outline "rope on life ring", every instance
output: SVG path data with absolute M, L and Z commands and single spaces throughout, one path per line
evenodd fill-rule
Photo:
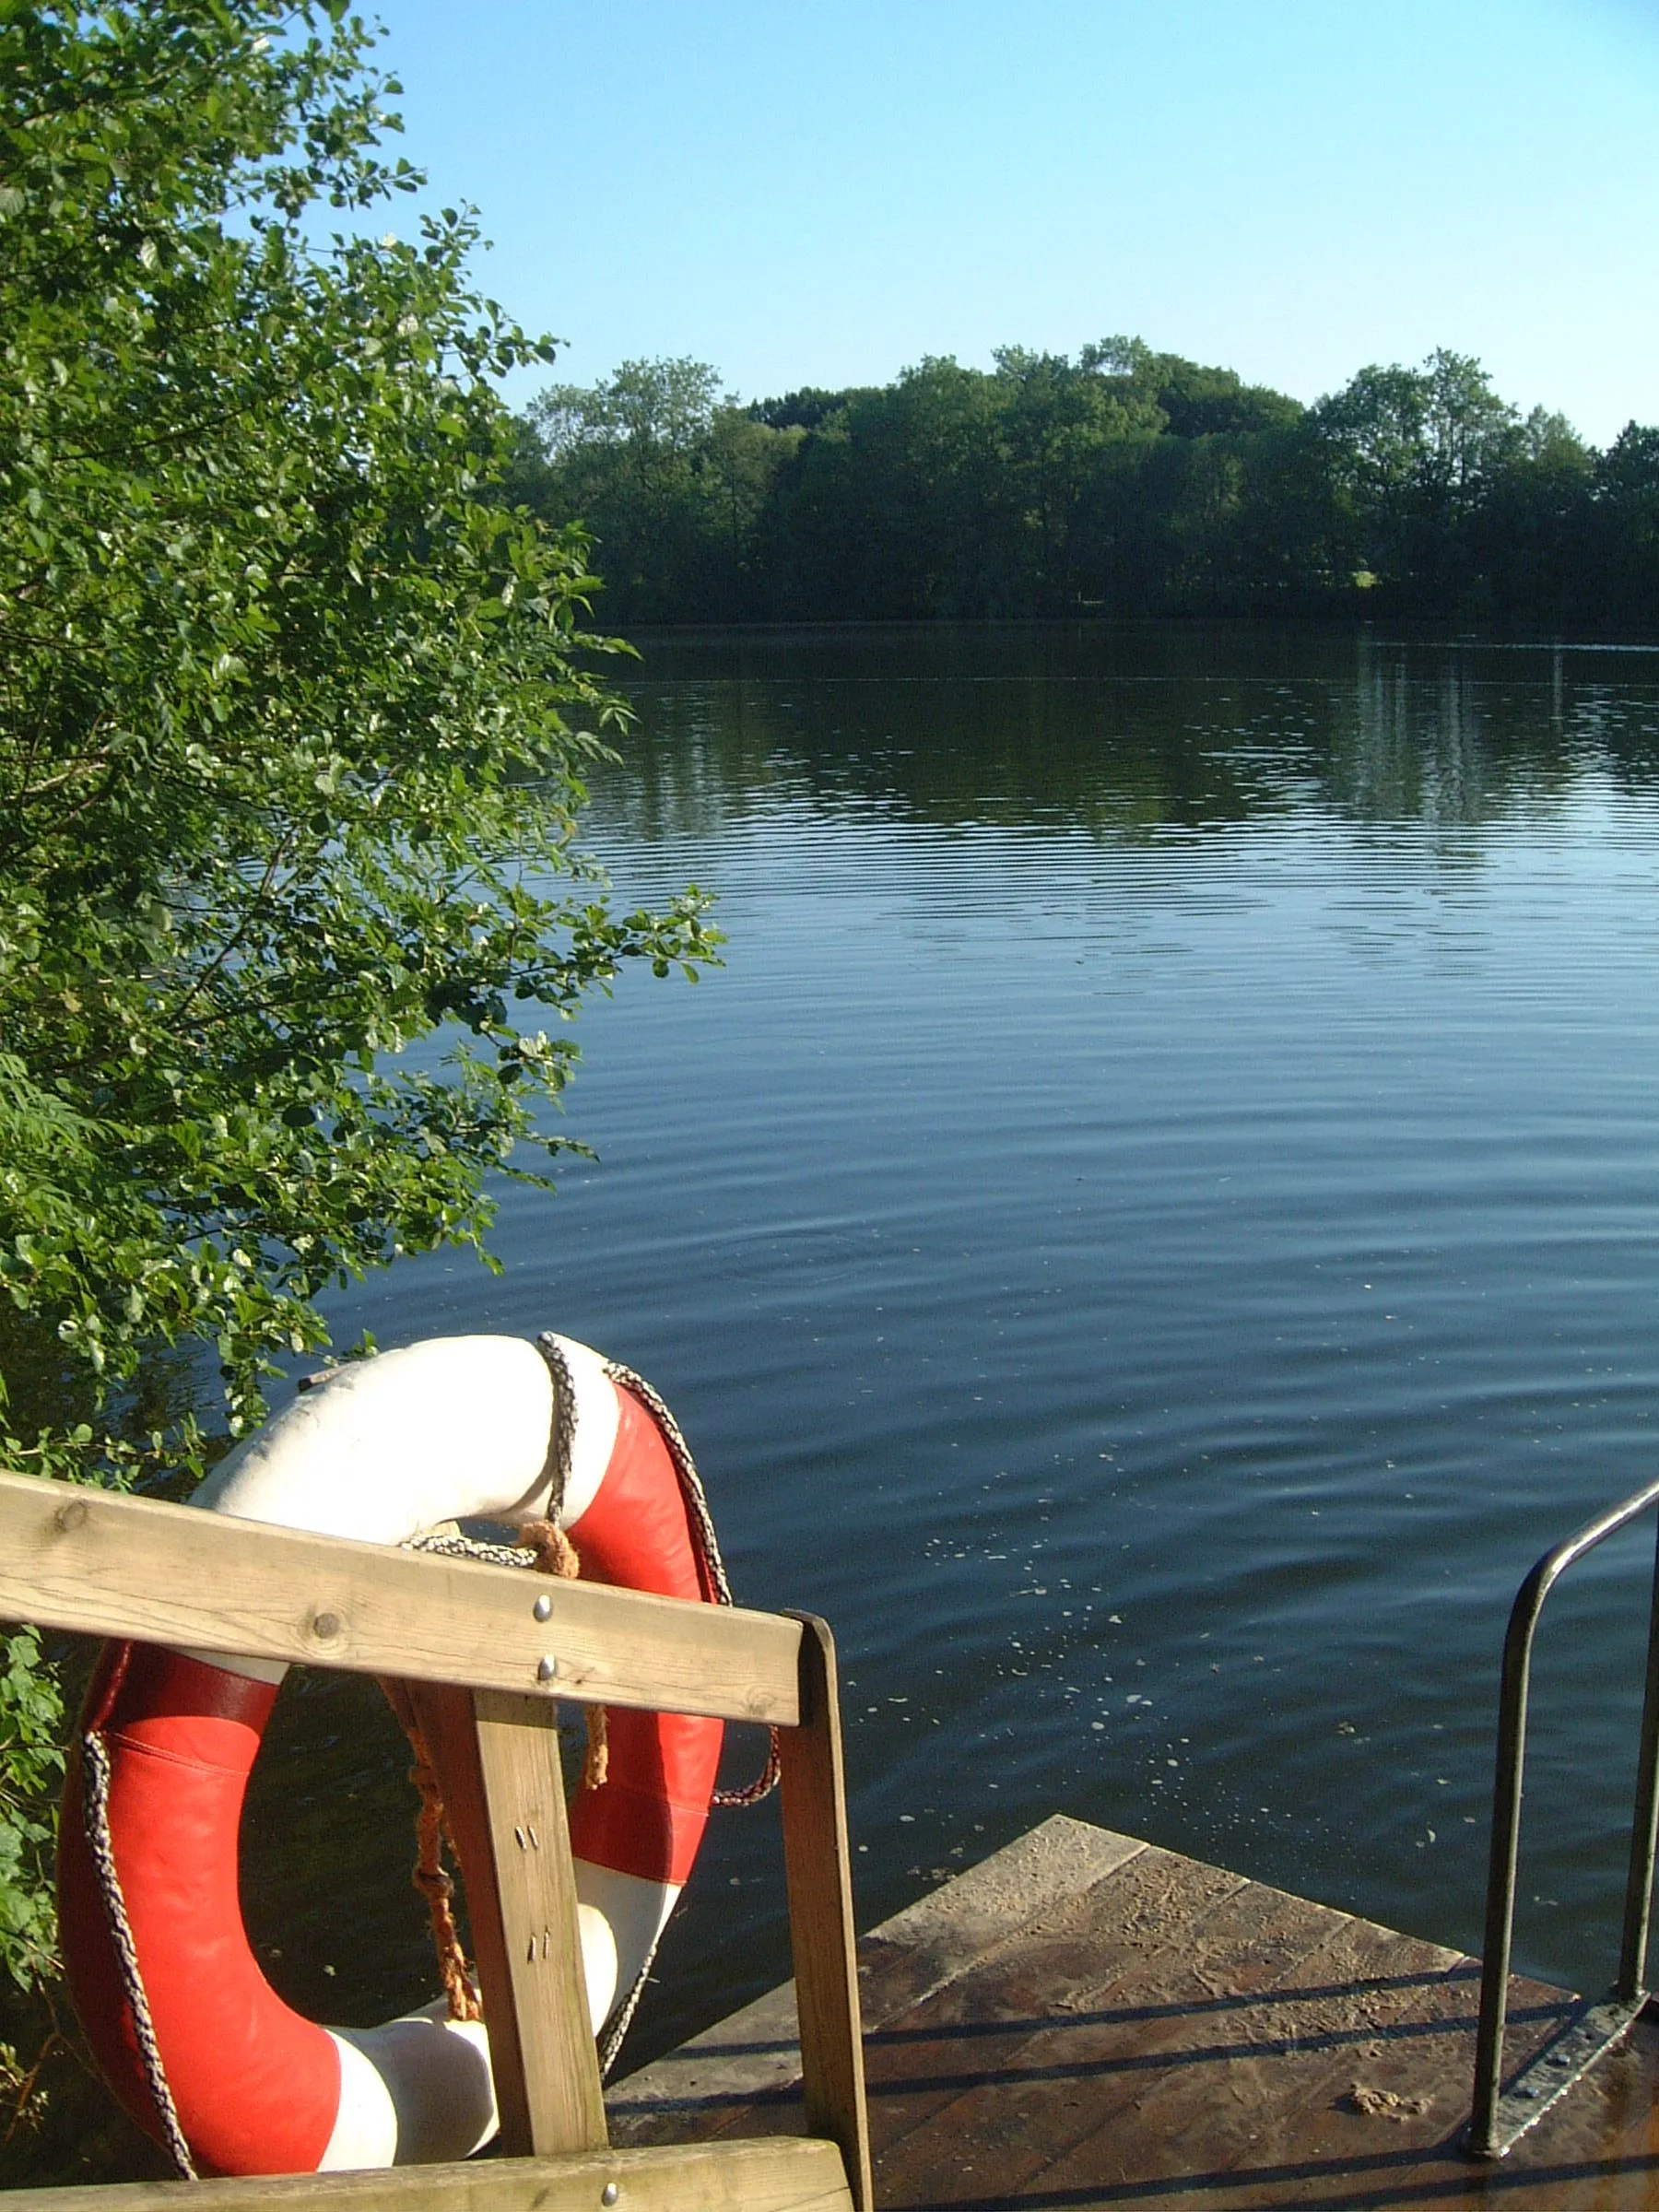
M 417 1761 L 409 1778 L 420 1795 L 413 1885 L 428 1902 L 435 1952 L 453 2018 L 472 2020 L 483 2018 L 476 1984 L 465 1959 L 453 1912 L 453 1881 L 441 1865 L 441 1846 L 448 1832 L 438 1778 L 411 1706 L 394 1683 L 382 1680 L 382 1687 L 408 1737 Z M 704 1488 L 688 1444 L 665 1401 L 641 1375 L 618 1361 L 606 1360 L 603 1371 L 613 1383 L 632 1393 L 649 1409 L 674 1462 L 701 1569 L 721 1605 L 735 1603 Z M 531 1570 L 571 1580 L 581 1578 L 580 1554 L 562 1528 L 551 1519 L 523 1524 L 519 1547 L 467 1537 L 455 1526 L 409 1539 L 409 1548 Z M 601 2041 L 601 2075 L 609 2077 L 645 1986 L 656 1951 L 653 1944 Z M 716 1789 L 709 1802 L 716 1809 L 747 1808 L 761 1802 L 777 1786 L 780 1771 L 778 1730 L 770 1728 L 767 1759 L 756 1780 L 737 1789 Z M 608 1731 L 604 1705 L 583 1706 L 587 1745 L 579 1790 L 602 1788 L 608 1776 Z M 548 1331 L 535 1340 L 554 1382 L 556 1409 L 575 1406 L 574 1384 L 559 1337 Z M 573 1422 L 555 1410 L 552 1498 L 562 1500 L 569 1477 Z
M 292 2014 L 264 1980 L 248 1947 L 235 1901 L 235 1837 L 247 1771 L 282 1670 L 216 1656 L 120 1643 L 107 1648 L 89 1695 L 66 1794 L 81 1798 L 79 1822 L 65 1821 L 60 1879 L 66 1965 L 89 2038 L 116 2092 L 188 2175 L 307 2171 L 465 2155 L 494 2132 L 486 2055 L 481 2078 L 490 2110 L 480 2130 L 477 2088 L 443 2093 L 465 2109 L 420 2110 L 437 2073 L 483 2057 L 481 2009 L 459 1940 L 452 1878 L 441 1864 L 447 1822 L 426 1745 L 410 1731 L 421 1798 L 416 1884 L 429 1906 L 445 1994 L 441 2006 L 373 2030 L 324 2030 Z M 411 1493 L 393 1502 L 415 1520 L 401 1540 L 447 1553 L 580 1573 L 580 1559 L 560 1522 L 589 1523 L 600 1580 L 623 1581 L 638 1563 L 629 1512 L 636 1505 L 658 1532 L 647 1544 L 642 1578 L 631 1585 L 733 1602 L 700 1482 L 668 1408 L 631 1371 L 557 1337 L 538 1346 L 553 1414 L 531 1456 L 521 1349 L 507 1338 L 438 1339 L 345 1370 L 237 1451 L 198 1495 L 205 1505 L 319 1532 L 373 1536 L 387 1512 L 385 1465 L 359 1457 L 406 1382 L 419 1405 L 403 1408 L 405 1435 L 384 1448 Z M 607 2069 L 627 2030 L 710 1805 L 756 1802 L 776 1778 L 776 1732 L 765 1771 L 748 1789 L 712 1789 L 721 1724 L 624 1714 L 629 1747 L 618 1772 L 602 1708 L 591 1708 L 589 1751 L 571 1815 L 590 2006 Z M 228 1973 L 271 2034 L 256 2035 L 245 2083 L 211 2078 L 221 2054 L 210 2029 L 188 2033 L 191 1941 Z M 526 1541 L 517 1547 L 421 1531 L 450 1518 L 431 1510 L 463 1456 L 469 1419 L 502 1444 L 502 1464 L 460 1514 L 513 1521 Z M 169 1861 L 169 1791 L 200 1772 L 195 1830 L 178 1838 L 183 1875 Z M 208 1827 L 204 1898 L 217 1898 L 220 1923 L 201 1931 L 179 1920 Z M 695 1588 L 684 1570 L 652 1566 L 648 1544 L 675 1524 L 689 1546 Z M 478 1415 L 455 1387 L 494 1372 L 511 1409 Z M 368 2079 L 390 2083 L 391 2137 L 385 2121 L 347 2111 Z M 601 1420 L 571 1495 L 579 1405 Z M 653 1482 L 650 1454 L 666 1455 L 681 1520 Z M 324 2056 L 332 2045 L 339 2110 L 328 2103 Z M 662 1775 L 658 1803 L 640 1790 L 647 1768 Z M 185 2072 L 170 2080 L 169 2040 Z M 465 2046 L 431 2038 L 447 2024 Z M 610 1947 L 589 1959 L 592 1932 Z
M 81 1749 L 86 1770 L 83 1807 L 86 1841 L 93 1862 L 126 1999 L 132 2013 L 135 2037 L 163 2142 L 182 2180 L 198 2178 L 179 2119 L 154 2028 L 114 1853 L 109 1813 L 111 1760 L 100 1725 L 94 1724 L 81 1736 Z M 106 1698 L 105 1713 L 119 1687 L 119 1674 L 112 1680 Z

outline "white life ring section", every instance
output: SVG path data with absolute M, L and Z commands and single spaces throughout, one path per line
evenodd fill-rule
M 245 1939 L 236 1891 L 236 1839 L 247 1774 L 285 1668 L 260 1659 L 122 1643 L 105 1650 L 82 1725 L 109 1746 L 108 1823 L 154 2039 L 182 2136 L 197 2166 L 218 2173 L 340 2171 L 465 2158 L 491 2139 L 498 2126 L 484 2023 L 452 2020 L 442 2004 L 371 2030 L 324 2029 L 294 2013 L 270 1990 Z M 429 1340 L 336 1370 L 229 1455 L 192 1500 L 204 1509 L 325 1535 L 403 1544 L 450 1520 L 477 1518 L 514 1525 L 556 1515 L 579 1546 L 584 1576 L 690 1597 L 713 1598 L 669 1449 L 652 1413 L 588 1347 L 554 1337 L 549 1358 L 523 1339 L 477 1335 Z M 721 1724 L 620 1711 L 610 1715 L 610 1774 L 571 1807 L 571 1837 L 589 2013 L 596 2032 L 636 1984 L 678 1896 L 706 1817 L 720 1750 Z M 65 1818 L 59 1881 L 71 1992 L 107 2077 L 139 2122 L 157 2133 L 156 2100 L 83 1819 Z M 563 1497 L 553 1499 L 554 1367 L 568 1378 L 574 1405 Z M 78 1758 L 65 1794 L 66 1813 L 87 1795 Z

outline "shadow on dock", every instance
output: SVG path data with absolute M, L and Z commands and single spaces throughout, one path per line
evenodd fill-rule
M 1414 2206 L 1525 2207 L 1527 2212 L 1659 2210 L 1659 2027 L 1647 2020 L 1499 2165 L 1474 2164 L 1457 2147 L 1469 2100 L 1480 1970 L 1475 1960 L 1131 1839 L 1058 1817 L 876 1930 L 860 1947 L 877 2196 L 883 2212 L 1009 2212 L 1135 2206 L 1230 2212 L 1308 2205 L 1345 2212 Z M 614 2088 L 609 2101 L 613 2141 L 625 2145 L 800 2129 L 793 1991 L 782 1988 Z M 1517 2069 L 1559 2028 L 1572 2007 L 1565 1992 L 1513 1982 L 1508 2064 Z

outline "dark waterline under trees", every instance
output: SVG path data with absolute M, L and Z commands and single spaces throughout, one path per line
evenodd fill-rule
M 553 386 L 528 411 L 512 488 L 550 523 L 582 520 L 596 535 L 608 618 L 622 623 L 1175 615 L 1375 616 L 1641 634 L 1659 631 L 1659 429 L 1630 424 L 1605 452 L 1585 443 L 1560 414 L 1507 404 L 1477 360 L 1441 349 L 1419 368 L 1368 367 L 1314 406 L 1126 338 L 1110 338 L 1070 357 L 1006 347 L 988 372 L 929 358 L 884 387 L 802 391 L 743 406 L 724 394 L 716 371 L 690 360 L 630 361 L 594 387 Z

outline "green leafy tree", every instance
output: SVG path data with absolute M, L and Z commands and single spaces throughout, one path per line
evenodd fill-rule
M 1509 454 L 1485 485 L 1464 529 L 1472 572 L 1462 594 L 1463 610 L 1478 618 L 1582 622 L 1594 627 L 1619 618 L 1618 597 L 1595 554 L 1594 457 L 1562 416 L 1536 407 L 1518 424 Z
M 527 417 L 547 463 L 546 488 L 537 504 L 547 516 L 582 523 L 593 531 L 603 549 L 608 582 L 625 619 L 661 619 L 666 612 L 700 613 L 705 503 L 699 468 L 721 393 L 715 371 L 689 359 L 625 361 L 611 377 L 596 386 L 552 385 L 533 405 Z
M 1314 406 L 1127 336 L 1106 336 L 1070 357 L 1013 347 L 997 350 L 990 371 L 928 356 L 884 387 L 806 388 L 742 407 L 724 397 L 714 371 L 693 361 L 629 362 L 601 386 L 554 388 L 533 412 L 512 484 L 549 519 L 582 517 L 602 538 L 606 572 L 629 618 L 664 621 L 1212 614 L 1350 615 L 1361 606 L 1438 618 L 1606 622 L 1649 629 L 1655 619 L 1646 453 L 1633 430 L 1607 456 L 1594 455 L 1559 414 L 1523 415 L 1499 395 L 1478 360 L 1441 348 L 1417 368 L 1371 366 Z
M 724 566 L 734 597 L 744 597 L 748 571 L 765 556 L 761 538 L 776 474 L 805 440 L 805 429 L 790 426 L 776 428 L 759 420 L 750 410 L 732 402 L 716 408 L 703 446 L 702 473 L 710 536 L 724 555 Z M 763 610 L 752 601 L 738 610 L 745 613 Z
M 1368 367 L 1312 411 L 1312 426 L 1324 442 L 1346 543 L 1335 564 L 1382 579 L 1399 603 L 1453 614 L 1470 583 L 1473 525 L 1497 482 L 1527 453 L 1526 428 L 1517 411 L 1498 396 L 1478 360 L 1440 348 L 1419 369 Z
M 1594 466 L 1594 509 L 1591 527 L 1592 570 L 1602 602 L 1628 628 L 1650 635 L 1659 630 L 1659 428 L 1632 423 L 1629 423 Z
M 555 384 L 534 401 L 524 426 L 531 444 L 512 474 L 514 488 L 545 517 L 586 524 L 598 543 L 616 606 L 630 620 L 735 618 L 766 611 L 759 570 L 760 522 L 777 470 L 801 441 L 801 429 L 773 426 L 724 395 L 718 373 L 703 363 L 679 359 L 624 361 L 610 379 L 592 387 Z
M 392 85 L 366 65 L 367 33 L 335 0 L 0 0 L 0 1456 L 7 1465 L 123 1484 L 199 1475 L 220 1437 L 255 1422 L 278 1360 L 327 1344 L 319 1294 L 404 1253 L 483 1242 L 492 1215 L 488 1179 L 524 1138 L 557 1149 L 536 1121 L 570 1072 L 569 1018 L 629 959 L 692 970 L 712 943 L 695 892 L 661 913 L 618 913 L 572 846 L 582 781 L 618 711 L 595 678 L 584 540 L 550 533 L 502 494 L 521 436 L 490 380 L 550 350 L 526 338 L 467 278 L 474 224 L 453 210 L 423 222 L 418 241 L 318 234 L 419 181 L 380 153 Z M 41 1885 L 56 1712 L 37 1644 L 15 1635 L 0 1657 L 0 1964 L 25 1978 L 49 1964 L 53 1935 Z M 218 1416 L 154 1386 L 171 1347 L 206 1347 L 223 1379 Z
M 1131 440 L 1150 441 L 1165 427 L 1163 412 L 1133 382 L 1099 374 L 1088 355 L 1075 366 L 1067 357 L 1010 347 L 996 349 L 994 392 L 1004 468 L 1034 572 L 1026 595 L 1043 611 L 1067 612 L 1077 596 L 1077 530 L 1080 509 L 1108 447 Z

